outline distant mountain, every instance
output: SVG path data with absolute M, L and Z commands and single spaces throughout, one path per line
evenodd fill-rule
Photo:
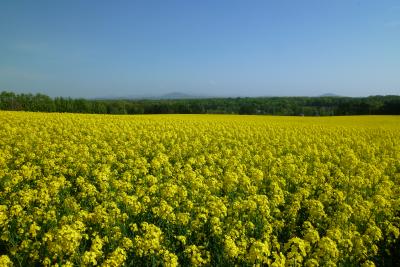
M 195 96 L 179 92 L 170 92 L 172 93 L 165 94 L 159 97 L 159 99 L 185 99 L 198 98 L 198 96 Z
M 320 97 L 339 97 L 341 96 L 333 93 L 326 93 L 319 96 Z
M 135 95 L 115 96 L 110 95 L 110 96 L 99 97 L 93 99 L 108 100 L 113 100 L 111 99 L 120 100 L 124 99 L 139 100 L 168 100 L 189 99 L 208 98 L 212 98 L 211 96 L 203 95 L 194 95 L 178 92 L 172 92 L 167 94 L 159 95 L 150 95 L 152 94 L 144 95 L 138 95 L 140 94 Z

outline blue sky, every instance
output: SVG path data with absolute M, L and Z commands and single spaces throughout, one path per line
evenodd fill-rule
M 326 93 L 353 96 L 400 94 L 400 1 L 309 0 L 291 1 L 181 0 L 86 1 L 0 0 L 0 90 L 10 90 L 20 93 L 43 93 L 54 96 L 91 97 L 136 95 L 158 95 L 173 92 L 180 92 L 199 95 L 226 96 L 236 96 L 307 95 L 314 96 Z

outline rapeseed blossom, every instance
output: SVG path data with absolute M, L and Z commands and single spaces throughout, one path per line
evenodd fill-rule
M 0 266 L 140 266 L 144 265 L 177 266 L 366 266 L 382 265 L 394 259 L 400 236 L 400 117 L 390 116 L 308 118 L 255 116 L 188 115 L 127 116 L 0 112 Z

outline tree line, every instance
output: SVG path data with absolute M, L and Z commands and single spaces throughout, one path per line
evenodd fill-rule
M 153 100 L 121 99 L 107 99 L 97 100 L 91 99 L 58 97 L 52 98 L 43 94 L 17 94 L 13 92 L 4 91 L 0 93 L 0 110 L 48 112 L 87 113 L 104 114 L 245 114 L 307 116 L 359 115 L 400 115 L 400 96 L 396 95 L 361 97 L 334 97 L 330 96 L 322 97 L 247 97 L 225 98 Z

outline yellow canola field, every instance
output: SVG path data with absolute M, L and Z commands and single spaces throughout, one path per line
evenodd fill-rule
M 128 116 L 28 113 L 22 112 L 0 112 L 0 266 L 189 266 L 367 266 L 396 264 L 400 254 L 400 116 L 324 117 L 319 118 L 217 115 L 162 115 Z

